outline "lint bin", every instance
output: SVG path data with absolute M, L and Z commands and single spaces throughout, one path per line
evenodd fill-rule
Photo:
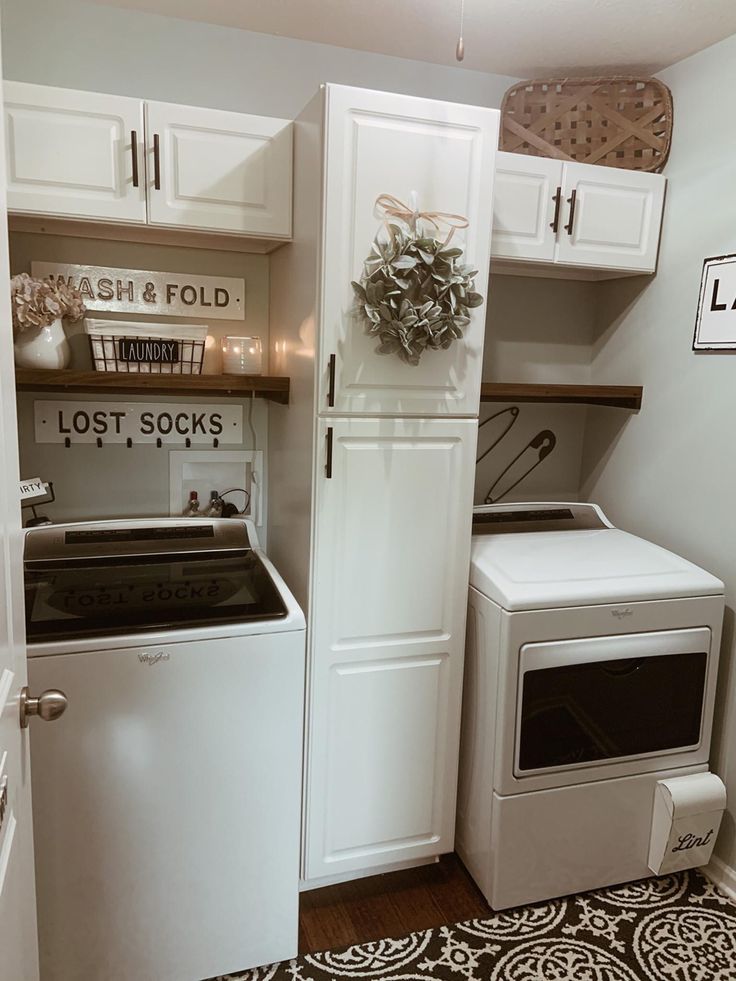
M 648 866 L 657 875 L 705 865 L 710 859 L 726 805 L 726 788 L 718 776 L 707 771 L 658 781 L 655 788 Z

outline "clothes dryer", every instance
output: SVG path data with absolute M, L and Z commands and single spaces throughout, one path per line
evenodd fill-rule
M 493 908 L 500 909 L 650 876 L 647 862 L 655 786 L 660 779 L 707 771 L 724 601 L 724 585 L 717 578 L 667 550 L 614 527 L 594 504 L 535 503 L 486 506 L 475 509 L 471 565 L 456 849 Z

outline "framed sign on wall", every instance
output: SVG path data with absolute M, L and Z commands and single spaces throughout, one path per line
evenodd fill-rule
M 736 350 L 736 254 L 706 258 L 703 266 L 693 345 L 694 350 L 714 351 L 721 350 Z
M 39 400 L 34 402 L 35 443 L 100 443 L 165 444 L 212 445 L 214 440 L 224 443 L 241 443 L 243 431 L 243 410 L 241 405 L 225 404 L 196 404 L 134 402 L 54 401 Z
M 34 277 L 44 279 L 60 279 L 79 291 L 88 311 L 110 311 L 184 317 L 206 317 L 210 319 L 245 320 L 245 280 L 236 278 L 150 271 L 37 261 L 32 263 L 31 272 Z

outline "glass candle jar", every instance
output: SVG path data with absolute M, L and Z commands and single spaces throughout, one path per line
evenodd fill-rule
M 227 336 L 222 339 L 223 372 L 227 374 L 262 374 L 262 347 L 260 337 L 245 337 Z

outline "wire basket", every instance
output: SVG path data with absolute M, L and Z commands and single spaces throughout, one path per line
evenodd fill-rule
M 660 172 L 669 156 L 673 121 L 672 95 L 666 85 L 657 79 L 617 76 L 573 79 L 541 79 L 516 83 L 505 93 L 501 109 L 502 123 L 499 145 L 505 151 L 642 171 Z
M 100 320 L 87 320 L 86 330 L 89 337 L 93 364 L 96 371 L 109 372 L 188 375 L 201 373 L 207 332 L 207 325 L 186 325 L 174 327 L 164 336 L 161 324 Z

